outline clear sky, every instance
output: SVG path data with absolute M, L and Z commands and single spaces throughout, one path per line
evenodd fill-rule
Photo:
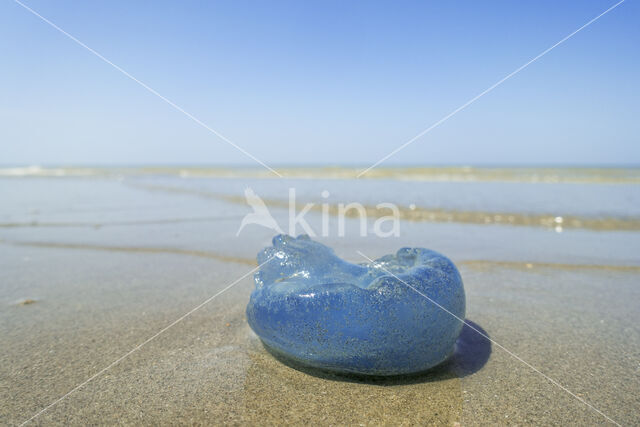
M 365 164 L 373 163 L 614 4 L 616 0 L 566 1 L 300 2 L 244 1 L 61 1 L 23 0 L 29 6 L 260 159 L 270 164 Z M 385 164 L 640 164 L 640 0 L 629 0 L 392 158 Z M 251 160 L 10 0 L 0 1 L 0 164 L 252 164 Z

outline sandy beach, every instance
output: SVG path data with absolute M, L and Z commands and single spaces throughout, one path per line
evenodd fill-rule
M 361 263 L 357 249 L 374 258 L 407 246 L 425 246 L 446 254 L 460 267 L 467 295 L 467 322 L 490 337 L 490 341 L 466 327 L 454 355 L 447 363 L 419 376 L 384 379 L 333 376 L 284 363 L 267 352 L 247 324 L 244 310 L 253 286 L 251 271 L 256 267 L 255 254 L 271 240 L 272 231 L 254 225 L 235 235 L 247 207 L 228 199 L 245 181 L 239 178 L 193 180 L 177 177 L 151 178 L 154 184 L 190 189 L 182 192 L 143 189 L 140 179 L 24 177 L 0 179 L 5 202 L 0 213 L 0 320 L 0 423 L 16 426 L 53 404 L 32 421 L 38 424 L 78 425 L 95 424 L 317 424 L 328 425 L 431 424 L 446 425 L 515 424 L 637 424 L 640 410 L 638 356 L 640 349 L 639 313 L 640 243 L 635 230 L 556 229 L 543 226 L 430 221 L 403 221 L 399 238 L 359 237 L 357 219 L 347 219 L 347 236 L 320 238 L 345 259 Z M 171 324 L 235 281 L 235 285 L 177 323 Z M 272 215 L 285 224 L 286 210 L 272 205 Z M 638 194 L 633 186 L 618 189 L 633 201 Z M 316 226 L 321 217 L 312 211 L 307 220 Z M 431 183 L 409 183 L 404 185 L 430 187 Z M 250 184 L 258 187 L 262 181 L 254 178 Z M 574 215 L 592 215 L 587 209 Z M 495 211 L 491 205 L 478 210 Z

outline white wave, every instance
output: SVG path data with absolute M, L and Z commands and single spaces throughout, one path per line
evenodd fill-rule
M 44 168 L 38 165 L 29 165 L 31 166 L 3 168 L 0 168 L 0 176 L 11 177 L 26 177 L 33 176 L 54 177 L 77 176 L 86 176 L 97 175 L 98 171 L 87 168 Z

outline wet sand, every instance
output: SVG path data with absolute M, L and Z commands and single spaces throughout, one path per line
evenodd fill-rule
M 565 229 L 584 229 L 598 231 L 640 231 L 640 219 L 633 217 L 617 217 L 593 218 L 588 216 L 541 214 L 510 212 L 496 212 L 467 210 L 463 211 L 421 207 L 413 205 L 409 207 L 400 206 L 398 206 L 398 216 L 402 221 L 441 223 L 449 223 L 522 226 L 533 227 L 543 227 L 561 231 Z M 131 185 L 136 188 L 173 194 L 189 194 L 204 198 L 220 200 L 241 205 L 246 205 L 244 195 L 230 195 L 183 188 L 178 186 L 140 185 Z M 331 215 L 335 216 L 342 215 L 348 218 L 359 218 L 360 212 L 354 209 L 341 209 L 339 204 L 315 204 L 310 207 L 310 211 L 321 212 L 324 208 Z M 392 214 L 389 210 L 379 209 L 375 206 L 363 204 L 363 208 L 368 218 L 376 219 Z M 269 208 L 289 209 L 290 201 L 285 199 L 262 199 Z M 301 211 L 305 208 L 306 203 L 295 203 L 296 210 Z M 0 227 L 14 227 L 22 224 L 0 224 Z
M 494 343 L 467 328 L 451 361 L 421 376 L 386 379 L 336 377 L 283 363 L 265 350 L 247 325 L 244 310 L 253 285 L 250 275 L 180 322 L 167 330 L 107 370 L 103 369 L 254 268 L 253 255 L 270 240 L 271 231 L 255 228 L 234 236 L 245 207 L 218 200 L 141 191 L 116 182 L 72 184 L 57 182 L 46 185 L 62 199 L 41 209 L 37 222 L 52 224 L 42 228 L 20 213 L 29 206 L 18 203 L 2 212 L 2 221 L 26 224 L 1 230 L 0 244 L 0 424 L 19 425 L 97 373 L 96 377 L 37 417 L 33 423 L 69 425 L 104 424 L 360 424 L 364 425 L 397 424 L 479 425 L 494 424 L 606 424 L 609 420 L 544 377 L 541 372 L 621 425 L 640 422 L 639 320 L 640 265 L 637 261 L 638 238 L 634 232 L 569 231 L 559 234 L 538 228 L 471 224 L 408 223 L 399 239 L 353 238 L 325 238 L 342 256 L 359 263 L 356 248 L 373 257 L 397 250 L 400 246 L 421 244 L 444 252 L 460 266 L 467 295 L 467 319 L 473 327 L 487 334 Z M 74 209 L 70 200 L 83 199 L 83 209 Z M 87 194 L 96 185 L 100 192 Z M 57 222 L 76 226 L 58 227 Z

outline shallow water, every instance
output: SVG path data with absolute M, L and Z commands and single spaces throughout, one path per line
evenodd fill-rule
M 234 177 L 195 177 L 170 168 L 157 175 L 158 170 L 114 170 L 53 177 L 41 172 L 0 178 L 0 343 L 0 423 L 18 425 L 252 269 L 256 252 L 269 243 L 273 231 L 250 224 L 236 237 L 241 218 L 251 210 L 242 202 L 244 186 L 251 186 L 269 205 L 278 224 L 286 225 L 288 188 L 295 187 L 300 202 L 323 203 L 322 190 L 331 192 L 326 203 L 359 202 L 370 206 L 383 202 L 447 212 L 558 216 L 607 221 L 607 228 L 531 223 L 477 222 L 453 215 L 446 220 L 402 220 L 398 238 L 359 237 L 357 219 L 346 219 L 346 237 L 335 235 L 336 219 L 331 217 L 329 236 L 318 238 L 351 262 L 363 262 L 358 250 L 373 258 L 395 251 L 402 246 L 424 246 L 446 254 L 460 267 L 467 294 L 467 318 L 491 338 L 461 342 L 459 357 L 430 374 L 407 381 L 375 382 L 325 377 L 286 366 L 267 353 L 245 323 L 244 310 L 253 285 L 249 276 L 41 415 L 39 421 L 53 424 L 128 423 L 330 423 L 441 423 L 446 424 L 545 423 L 602 424 L 608 419 L 580 401 L 577 396 L 620 424 L 638 424 L 640 410 L 638 356 L 640 352 L 640 287 L 640 235 L 632 225 L 640 216 L 637 170 L 545 170 L 535 172 L 559 183 L 532 183 L 532 170 L 422 171 L 420 180 L 406 180 L 416 171 L 395 172 L 359 181 L 315 171 L 305 172 L 323 179 L 260 179 L 254 170 Z M 320 210 L 306 216 L 314 230 L 321 230 Z M 475 173 L 473 182 L 455 178 Z M 572 396 L 548 378 L 571 390 Z M 456 182 L 442 182 L 446 174 Z

